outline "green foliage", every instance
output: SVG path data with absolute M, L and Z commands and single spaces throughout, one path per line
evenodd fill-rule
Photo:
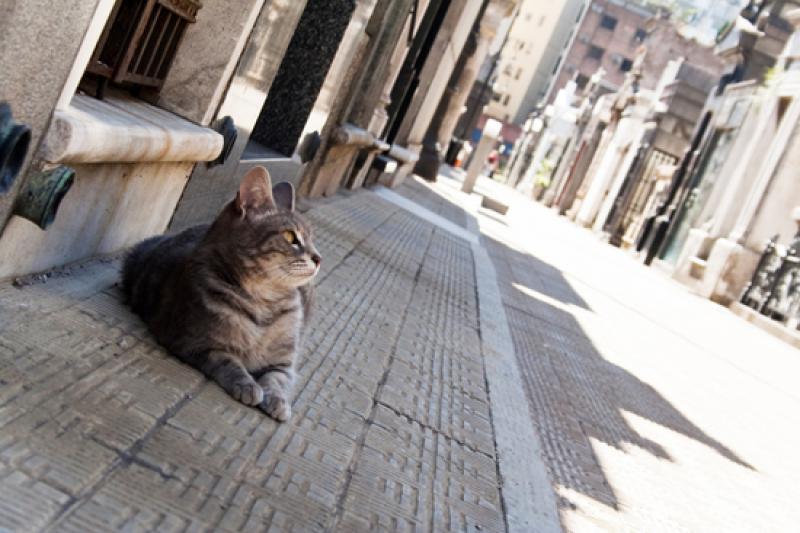
M 544 159 L 539 168 L 536 174 L 535 179 L 535 184 L 544 188 L 548 187 L 551 182 L 551 175 L 554 168 L 554 163 L 548 159 Z
M 773 67 L 768 68 L 764 75 L 763 81 L 765 85 L 770 85 L 774 82 L 779 71 L 776 66 L 771 66 Z

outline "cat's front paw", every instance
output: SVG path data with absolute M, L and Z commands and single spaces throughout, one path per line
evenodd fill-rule
M 232 388 L 231 395 L 236 400 L 241 402 L 246 405 L 251 406 L 255 406 L 261 404 L 264 398 L 263 389 L 254 381 L 249 382 L 243 382 L 234 384 Z
M 291 406 L 285 398 L 277 395 L 267 395 L 261 403 L 260 408 L 272 418 L 280 422 L 284 422 L 290 418 L 291 414 Z

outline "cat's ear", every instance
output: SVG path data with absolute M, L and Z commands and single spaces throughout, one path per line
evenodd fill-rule
M 237 208 L 244 217 L 250 211 L 257 211 L 273 209 L 275 204 L 272 194 L 271 180 L 268 172 L 263 166 L 256 166 L 250 170 L 243 176 L 235 202 Z
M 273 187 L 272 192 L 273 198 L 276 206 L 287 210 L 291 212 L 295 210 L 295 190 L 292 184 L 288 182 L 280 182 Z

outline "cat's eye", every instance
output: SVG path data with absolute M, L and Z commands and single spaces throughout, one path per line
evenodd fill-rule
M 299 242 L 295 233 L 296 232 L 290 231 L 292 230 L 287 230 L 282 232 L 282 235 L 285 240 L 289 243 L 293 245 L 299 244 Z

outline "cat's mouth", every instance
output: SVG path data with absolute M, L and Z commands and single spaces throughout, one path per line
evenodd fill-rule
M 317 274 L 319 268 L 317 264 L 309 260 L 297 260 L 291 262 L 289 266 L 289 274 L 295 277 L 311 278 Z

